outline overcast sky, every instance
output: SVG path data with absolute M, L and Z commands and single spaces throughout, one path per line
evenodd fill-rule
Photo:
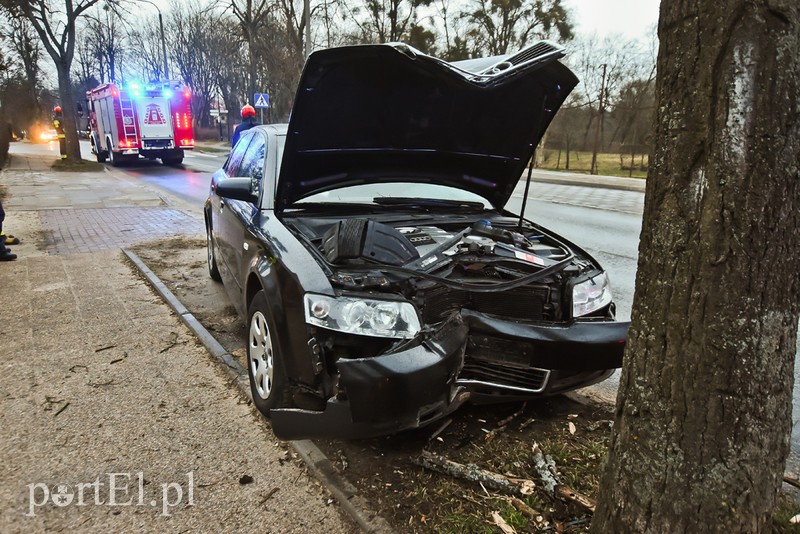
M 618 33 L 630 38 L 638 38 L 655 31 L 658 18 L 659 0 L 564 0 L 572 12 L 577 34 L 596 33 L 601 36 Z

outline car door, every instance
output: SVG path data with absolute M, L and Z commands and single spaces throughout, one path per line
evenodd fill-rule
M 211 208 L 211 227 L 217 254 L 219 271 L 224 285 L 232 294 L 236 293 L 233 289 L 237 284 L 237 277 L 235 273 L 237 262 L 235 256 L 238 251 L 231 242 L 242 232 L 241 223 L 231 210 L 230 204 L 236 201 L 213 194 Z M 242 141 L 237 144 L 229 156 L 223 168 L 215 173 L 215 177 L 222 179 L 237 176 L 252 134 L 243 137 Z
M 245 236 L 253 233 L 253 228 L 257 223 L 259 212 L 259 202 L 253 203 L 241 200 L 226 199 L 229 210 L 227 216 L 235 219 L 236 224 L 227 225 L 232 231 L 231 235 L 226 236 L 231 252 L 231 259 L 230 266 L 240 292 L 243 291 L 247 275 L 247 268 L 252 251 Z M 236 170 L 236 178 L 250 178 L 251 192 L 260 200 L 263 190 L 264 169 L 267 145 L 266 136 L 262 131 L 256 130 L 252 134 L 241 161 Z

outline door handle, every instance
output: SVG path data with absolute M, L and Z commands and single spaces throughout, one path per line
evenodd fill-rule
M 220 201 L 220 211 L 222 211 L 225 206 L 226 205 L 224 200 L 222 198 Z

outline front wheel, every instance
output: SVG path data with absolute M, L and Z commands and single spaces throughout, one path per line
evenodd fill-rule
M 247 351 L 247 360 L 248 373 L 254 404 L 263 415 L 269 417 L 269 410 L 282 406 L 284 400 L 287 380 L 279 347 L 276 342 L 274 326 L 270 319 L 266 296 L 263 290 L 260 290 L 253 299 L 248 310 L 249 324 Z

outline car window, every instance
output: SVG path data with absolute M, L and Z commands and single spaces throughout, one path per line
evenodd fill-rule
M 266 144 L 264 136 L 256 134 L 250 143 L 239 165 L 238 176 L 251 178 L 251 191 L 257 195 L 261 193 L 264 170 L 264 163 L 266 151 Z
M 236 144 L 223 167 L 229 177 L 233 177 L 240 176 L 239 171 L 240 164 L 252 137 L 252 134 L 247 136 L 247 131 Z

